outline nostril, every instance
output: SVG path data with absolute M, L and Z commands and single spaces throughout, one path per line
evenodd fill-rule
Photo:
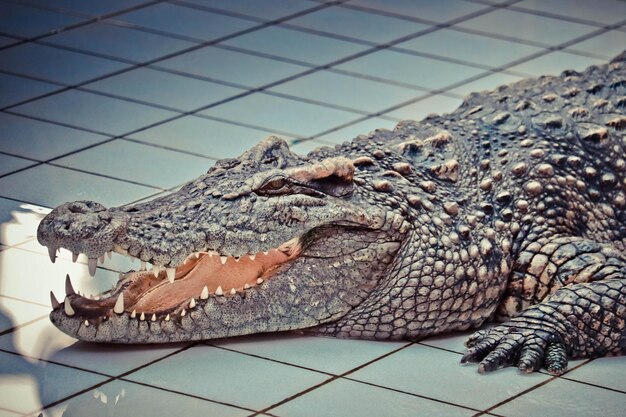
M 75 201 L 77 202 L 68 203 L 67 208 L 71 213 L 75 213 L 82 214 L 93 212 L 99 212 L 107 210 L 103 205 L 92 201 Z

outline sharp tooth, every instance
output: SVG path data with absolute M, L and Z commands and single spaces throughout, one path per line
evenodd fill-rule
M 181 312 L 181 317 L 184 317 L 186 315 L 186 311 L 184 308 Z
M 72 253 L 72 261 L 73 263 L 77 262 L 78 256 L 79 258 L 79 253 Z
M 200 257 L 200 253 L 199 252 L 195 252 L 194 254 L 197 259 Z
M 143 321 L 145 321 L 145 315 L 143 311 L 140 316 L 140 320 Z
M 89 258 L 88 261 L 88 267 L 89 273 L 92 277 L 95 276 L 96 272 L 97 264 L 97 259 L 95 258 Z
M 102 255 L 98 258 L 100 264 L 103 264 L 104 262 L 104 254 Z
M 156 321 L 156 315 L 154 312 L 151 318 L 151 321 L 154 322 Z
M 256 281 L 257 284 L 259 285 L 263 283 L 265 281 L 261 278 L 258 278 Z
M 240 261 L 240 257 L 233 257 L 235 261 L 235 262 L 239 262 Z
M 192 309 L 196 307 L 196 303 L 195 298 L 191 298 L 191 299 L 189 303 L 189 308 Z
M 120 293 L 114 307 L 113 311 L 117 314 L 122 314 L 124 311 L 124 298 L 122 293 Z
M 88 320 L 85 320 L 84 322 L 84 326 L 86 327 L 90 327 L 88 326 L 90 325 Z
M 231 296 L 232 295 L 235 295 L 236 293 L 235 287 L 234 289 L 233 287 L 230 291 Z
M 268 255 L 269 253 L 269 251 L 263 251 L 264 256 L 265 255 Z
M 60 304 L 51 290 L 50 293 L 50 297 L 51 303 L 53 310 L 58 309 L 56 308 L 60 307 Z
M 166 317 L 165 316 L 165 321 L 170 321 L 170 316 L 168 313 Z
M 226 256 L 220 256 L 220 260 L 223 265 L 226 264 L 227 260 L 228 257 Z
M 94 298 L 94 300 L 98 301 L 99 299 L 100 301 L 100 296 L 98 295 L 97 294 Z
M 130 318 L 134 319 L 135 317 L 136 319 L 136 310 L 133 310 L 130 316 Z
M 243 288 L 246 290 L 250 288 L 250 285 L 247 283 L 245 283 Z
M 57 248 L 52 246 L 51 246 L 49 247 L 48 248 L 48 252 L 50 260 L 53 263 L 55 263 L 56 257 Z
M 140 269 L 141 271 L 145 271 L 146 269 L 146 263 L 145 261 L 141 261 Z
M 71 295 L 75 294 L 75 291 L 72 286 L 69 274 L 66 274 L 65 287 L 65 291 L 67 295 Z
M 256 254 L 251 254 L 253 255 L 249 255 L 249 258 L 254 261 L 256 257 Z
M 159 277 L 158 276 L 160 272 L 160 267 L 157 265 L 153 265 L 152 270 L 155 277 Z
M 216 297 L 217 296 L 221 296 L 223 295 L 223 291 L 221 286 L 218 286 L 215 292 Z
M 170 283 L 174 283 L 175 279 L 176 269 L 174 268 L 166 268 L 167 278 Z
M 200 295 L 200 298 L 204 300 L 208 299 L 209 294 L 207 286 L 204 286 Z
M 74 316 L 75 314 L 75 312 L 70 303 L 70 301 L 67 297 L 64 302 L 64 306 L 65 314 L 68 316 Z
M 112 253 L 114 252 L 110 251 L 107 251 L 107 257 L 110 259 L 108 260 L 112 259 Z

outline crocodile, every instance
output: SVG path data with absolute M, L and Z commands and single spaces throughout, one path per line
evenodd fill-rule
M 202 340 L 289 330 L 315 335 L 380 340 L 417 340 L 440 333 L 474 329 L 461 363 L 477 363 L 481 373 L 512 365 L 527 373 L 544 367 L 553 374 L 565 373 L 569 358 L 601 356 L 623 353 L 626 349 L 626 51 L 607 64 L 518 82 L 468 96 L 457 110 L 448 114 L 430 115 L 421 121 L 402 121 L 392 130 L 380 129 L 334 147 L 323 147 L 299 156 L 281 138 L 269 137 L 236 158 L 219 160 L 205 174 L 167 195 L 145 202 L 109 208 L 92 201 L 67 202 L 51 211 L 40 223 L 37 237 L 55 261 L 59 247 L 87 256 L 90 274 L 110 251 L 139 260 L 142 266 L 123 275 L 112 289 L 92 298 L 76 292 L 67 276 L 65 299 L 59 302 L 52 292 L 51 323 L 67 334 L 80 340 L 109 343 L 158 343 Z

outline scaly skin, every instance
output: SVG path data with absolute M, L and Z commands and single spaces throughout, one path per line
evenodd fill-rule
M 336 147 L 319 149 L 302 158 L 290 152 L 284 140 L 269 138 L 238 158 L 220 161 L 209 172 L 169 196 L 141 204 L 108 209 L 93 202 L 66 203 L 49 214 L 40 224 L 38 238 L 54 255 L 60 246 L 95 259 L 111 249 L 170 269 L 149 280 L 147 272 L 130 272 L 98 302 L 77 296 L 68 281 L 68 295 L 61 305 L 53 298 L 52 323 L 68 334 L 82 340 L 121 343 L 154 343 L 215 338 L 263 332 L 298 329 L 321 335 L 383 340 L 418 339 L 439 333 L 474 328 L 495 317 L 504 323 L 471 335 L 463 361 L 480 361 L 479 371 L 486 372 L 511 363 L 528 372 L 544 367 L 557 374 L 565 371 L 568 358 L 622 353 L 626 348 L 626 115 L 626 53 L 607 65 L 512 84 L 490 92 L 470 95 L 455 113 L 399 123 L 393 131 L 379 130 Z M 253 276 L 263 279 L 229 290 L 223 277 L 205 279 L 191 298 L 177 299 L 173 288 L 189 288 L 181 278 L 194 263 L 192 253 L 199 252 L 204 263 L 216 251 L 226 263 L 222 275 L 234 274 L 235 258 L 261 252 L 280 247 L 274 266 Z M 149 299 L 143 291 L 129 289 L 133 282 L 163 282 L 168 274 L 177 279 L 154 298 L 165 304 L 170 294 L 176 306 L 151 305 L 142 311 L 128 305 Z

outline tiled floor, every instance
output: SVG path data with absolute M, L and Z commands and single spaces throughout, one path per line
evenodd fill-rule
M 453 110 L 465 94 L 521 79 L 604 62 L 626 46 L 626 2 L 613 0 L 446 0 L 356 0 L 346 1 L 296 0 L 131 0 L 0 0 L 0 416 L 122 415 L 147 416 L 271 415 L 276 416 L 469 416 L 482 414 L 508 416 L 623 416 L 626 399 L 626 357 L 572 361 L 572 371 L 557 379 L 543 372 L 524 377 L 511 368 L 485 376 L 477 375 L 475 366 L 458 366 L 464 335 L 441 336 L 418 343 L 382 343 L 282 335 L 263 335 L 195 344 L 123 347 L 77 343 L 54 329 L 47 319 L 49 289 L 62 295 L 64 275 L 69 271 L 76 286 L 86 293 L 100 292 L 117 279 L 117 271 L 134 267 L 128 260 L 115 256 L 91 280 L 82 257 L 73 265 L 66 251 L 53 266 L 34 238 L 38 220 L 51 208 L 68 200 L 93 199 L 110 206 L 145 199 L 172 190 L 207 170 L 217 158 L 233 157 L 267 135 L 282 134 L 301 154 L 321 145 L 338 143 L 380 127 L 392 127 L 398 120 Z

